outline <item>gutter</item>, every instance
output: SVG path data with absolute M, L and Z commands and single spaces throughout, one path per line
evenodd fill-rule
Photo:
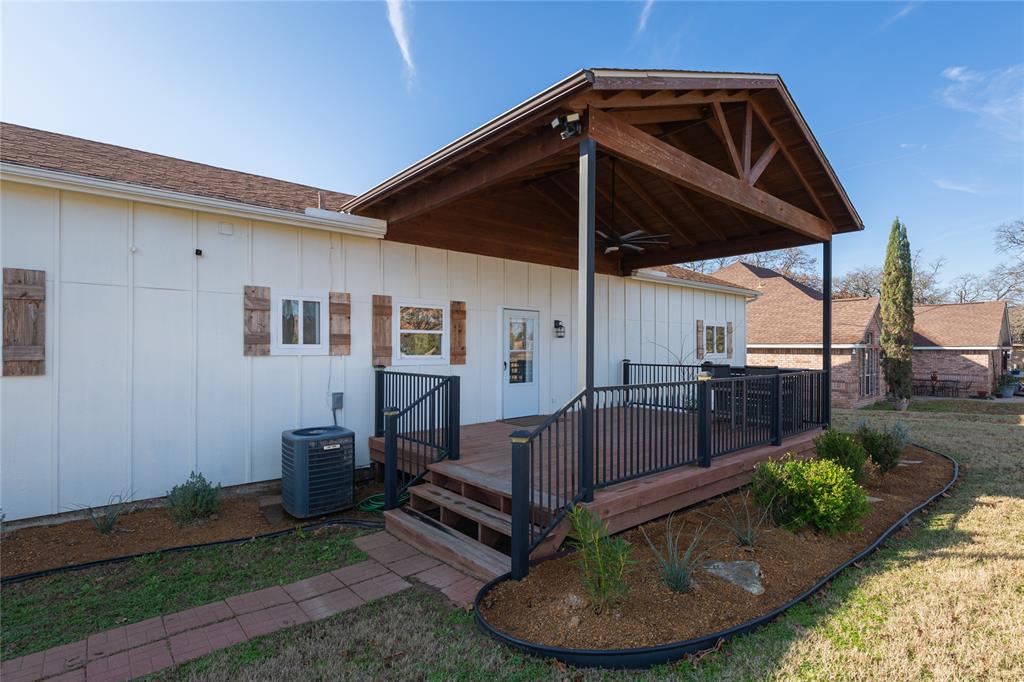
M 345 213 L 311 208 L 304 214 L 234 201 L 196 195 L 129 183 L 0 162 L 0 179 L 37 186 L 80 192 L 133 201 L 139 201 L 166 206 L 265 221 L 380 239 L 384 238 L 387 232 L 387 221 Z
M 633 272 L 627 277 L 629 279 L 683 287 L 742 296 L 749 300 L 756 300 L 761 294 L 758 292 L 740 287 L 675 278 L 663 273 L 638 270 Z

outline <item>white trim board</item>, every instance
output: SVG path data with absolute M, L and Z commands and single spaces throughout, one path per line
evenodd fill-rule
M 32 185 L 86 193 L 121 199 L 141 201 L 160 205 L 278 223 L 374 238 L 384 238 L 387 231 L 387 221 L 343 213 L 337 213 L 314 209 L 310 213 L 300 214 L 288 211 L 121 182 L 6 163 L 1 163 L 0 168 L 0 179 Z
M 759 297 L 760 293 L 742 288 L 674 278 L 659 271 L 646 271 L 638 270 L 632 272 L 627 279 L 651 282 L 694 289 L 723 293 L 744 297 L 749 300 L 753 300 Z
M 822 348 L 822 344 L 786 344 L 747 344 L 747 350 L 768 349 L 808 349 L 813 350 Z M 853 344 L 834 344 L 830 345 L 832 349 L 843 349 L 866 348 L 873 346 L 861 343 Z

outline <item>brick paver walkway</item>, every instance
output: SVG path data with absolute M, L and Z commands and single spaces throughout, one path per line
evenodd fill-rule
M 326 618 L 411 587 L 410 577 L 440 590 L 460 607 L 470 603 L 483 583 L 421 552 L 387 533 L 381 532 L 357 538 L 354 543 L 371 556 L 368 560 L 284 586 L 275 586 L 172 614 L 154 618 L 92 635 L 87 639 L 3 662 L 0 666 L 1 682 L 27 682 L 36 680 L 106 682 L 129 680 L 200 657 L 220 649 L 292 626 Z

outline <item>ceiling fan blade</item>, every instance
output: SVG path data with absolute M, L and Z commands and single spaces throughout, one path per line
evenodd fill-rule
M 636 230 L 626 234 L 621 237 L 622 240 L 625 241 L 637 238 L 639 236 L 646 234 L 644 230 Z
M 624 248 L 633 250 L 637 252 L 644 252 L 644 247 L 636 245 L 632 243 L 622 243 L 623 248 Z
M 628 239 L 628 241 L 638 241 L 663 240 L 668 238 L 671 236 L 667 234 L 658 234 L 654 235 L 646 235 L 638 237 Z
M 604 250 L 604 254 L 608 254 L 619 250 L 619 246 L 615 245 L 611 246 L 607 246 Z
M 596 234 L 607 241 L 613 241 L 614 239 L 604 232 L 600 230 L 596 230 Z

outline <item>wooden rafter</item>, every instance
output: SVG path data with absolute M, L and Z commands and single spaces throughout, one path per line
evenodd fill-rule
M 779 150 L 779 144 L 777 140 L 773 140 L 769 145 L 762 153 L 752 167 L 748 169 L 746 177 L 748 184 L 754 185 Z
M 745 113 L 745 123 L 742 149 L 743 171 L 744 176 L 749 175 L 751 162 L 752 126 L 752 120 L 753 112 L 749 101 L 744 105 Z
M 653 108 L 647 108 L 616 110 L 616 115 L 633 125 L 654 124 L 668 122 L 675 122 L 687 120 L 700 120 L 702 117 L 699 105 L 681 105 Z
M 712 242 L 691 247 L 682 247 L 659 252 L 651 252 L 623 258 L 622 267 L 624 272 L 646 267 L 684 262 L 704 260 L 734 255 L 741 253 L 752 253 L 805 245 L 810 243 L 807 237 L 791 232 L 782 231 L 774 234 L 761 234 L 728 241 Z
M 667 184 L 679 202 L 700 222 L 704 225 L 707 230 L 720 240 L 726 240 L 725 234 L 709 220 L 705 216 L 701 210 L 697 208 L 680 187 L 672 182 L 668 182 Z
M 659 203 L 626 168 L 620 167 L 617 170 L 619 176 L 630 188 L 666 225 L 669 230 L 677 234 L 690 245 L 694 245 L 697 243 L 678 226 L 678 221 L 670 217 L 665 209 Z
M 385 211 L 385 217 L 391 221 L 404 220 L 437 208 L 482 188 L 511 177 L 518 173 L 575 145 L 575 140 L 564 140 L 547 129 L 538 135 L 533 135 L 511 143 L 497 155 L 485 157 L 462 170 L 442 178 L 438 183 L 406 196 L 399 196 Z
M 617 155 L 683 186 L 716 199 L 817 241 L 831 240 L 832 226 L 828 222 L 724 172 L 713 166 L 618 119 L 612 114 L 592 108 L 588 110 L 588 134 L 603 147 Z
M 735 170 L 736 176 L 740 178 L 744 177 L 744 170 L 739 156 L 736 149 L 733 137 L 720 102 L 712 102 L 713 112 L 720 128 L 721 137 Z
M 577 196 L 578 190 L 569 188 L 560 177 L 550 176 L 549 181 L 559 193 L 559 197 L 551 197 L 557 201 L 560 198 L 566 200 L 569 206 L 577 207 L 578 203 Z M 607 216 L 602 212 L 598 211 L 595 216 L 598 222 L 607 230 L 611 231 L 612 226 Z M 578 219 L 578 214 L 573 211 L 569 211 L 574 224 Z M 559 201 L 559 205 L 564 209 L 567 205 Z
M 787 147 L 782 143 L 782 139 L 759 103 L 752 98 L 749 102 L 770 136 L 779 144 L 779 148 L 813 202 L 825 219 L 829 220 L 829 214 L 820 200 L 818 196 L 801 170 Z

